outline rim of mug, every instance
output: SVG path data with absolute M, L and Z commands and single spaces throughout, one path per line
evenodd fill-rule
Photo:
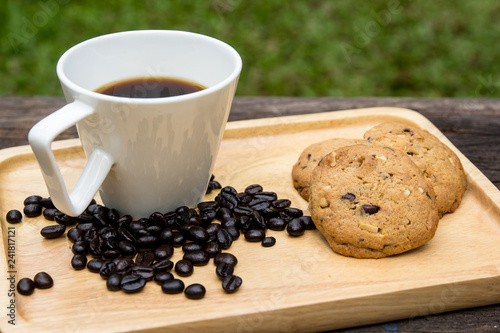
M 153 104 L 161 101 L 176 102 L 196 98 L 203 95 L 209 94 L 226 86 L 239 76 L 242 68 L 242 59 L 238 52 L 230 45 L 222 41 L 212 37 L 198 33 L 179 30 L 130 30 L 101 35 L 84 41 L 75 45 L 63 53 L 59 59 L 56 67 L 56 71 L 59 79 L 66 85 L 73 90 L 79 93 L 73 97 L 80 97 L 83 95 L 87 95 L 95 99 L 99 99 L 109 101 L 122 102 L 128 100 L 138 104 Z M 163 33 L 186 35 L 201 37 L 216 43 L 223 47 L 233 55 L 236 62 L 234 70 L 225 79 L 214 85 L 206 88 L 202 90 L 187 94 L 168 97 L 143 98 L 125 97 L 121 97 L 102 94 L 82 87 L 78 85 L 68 78 L 64 72 L 63 67 L 66 60 L 72 53 L 77 51 L 98 39 L 111 38 L 116 35 L 131 34 L 147 34 L 165 34 Z

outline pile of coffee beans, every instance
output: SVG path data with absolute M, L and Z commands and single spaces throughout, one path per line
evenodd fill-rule
M 41 235 L 49 240 L 62 236 L 68 227 L 67 237 L 72 243 L 73 256 L 71 263 L 75 271 L 87 268 L 90 272 L 97 273 L 105 280 L 108 290 L 135 293 L 143 289 L 147 282 L 152 280 L 161 285 L 161 290 L 167 294 L 184 293 L 188 299 L 200 299 L 204 297 L 206 290 L 201 284 L 195 284 L 185 287 L 184 282 L 169 272 L 173 269 L 178 277 L 186 277 L 192 275 L 196 267 L 207 265 L 213 257 L 216 268 L 215 273 L 220 278 L 222 289 L 227 293 L 235 293 L 242 284 L 242 278 L 234 274 L 237 258 L 226 251 L 242 234 L 245 241 L 260 243 L 264 247 L 275 246 L 276 238 L 265 234 L 268 229 L 278 231 L 286 230 L 291 237 L 301 236 L 307 230 L 316 229 L 309 216 L 304 216 L 301 209 L 290 207 L 292 201 L 278 198 L 276 193 L 264 191 L 261 185 L 256 184 L 248 186 L 242 193 L 230 186 L 223 187 L 211 177 L 209 190 L 221 189 L 213 201 L 200 202 L 195 209 L 183 206 L 166 213 L 156 212 L 145 218 L 134 219 L 129 215 L 120 216 L 116 210 L 97 204 L 94 200 L 79 217 L 71 217 L 55 209 L 49 198 L 34 196 L 27 198 L 25 202 L 25 216 L 38 216 L 43 212 L 44 218 L 58 223 L 42 228 Z M 174 253 L 174 248 L 181 248 L 184 254 L 182 259 L 175 263 L 170 260 Z
M 22 295 L 30 295 L 34 293 L 35 288 L 40 289 L 47 289 L 52 287 L 54 283 L 52 277 L 48 273 L 44 272 L 38 272 L 33 279 L 27 278 L 23 278 L 18 282 L 17 287 L 17 291 Z

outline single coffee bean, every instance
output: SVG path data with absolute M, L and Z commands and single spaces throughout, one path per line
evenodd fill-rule
M 201 299 L 205 296 L 206 292 L 206 290 L 204 286 L 200 284 L 196 283 L 192 284 L 185 288 L 184 293 L 187 298 L 195 300 L 200 299 Z
M 254 195 L 254 199 L 258 200 L 261 199 L 266 200 L 271 202 L 277 200 L 277 194 L 273 192 L 260 192 Z
M 155 257 L 154 252 L 147 251 L 145 252 L 139 252 L 136 257 L 135 262 L 136 265 L 142 265 L 151 266 L 154 261 Z
M 164 259 L 160 261 L 158 261 L 152 265 L 152 267 L 155 272 L 159 272 L 171 270 L 172 269 L 174 265 L 172 261 L 168 259 Z
M 129 293 L 134 293 L 138 292 L 142 290 L 146 284 L 146 279 L 138 275 L 134 274 L 130 274 L 123 277 L 121 281 L 121 287 L 124 292 Z
M 194 226 L 189 229 L 188 235 L 189 233 L 189 238 L 196 242 L 203 243 L 207 242 L 209 235 L 208 233 L 203 227 L 199 226 Z
M 218 265 L 222 262 L 224 262 L 235 267 L 238 262 L 237 258 L 232 254 L 230 253 L 224 252 L 226 253 L 221 253 L 215 256 L 214 260 L 214 264 L 217 265 Z
M 101 277 L 104 279 L 106 279 L 110 276 L 116 272 L 116 265 L 114 262 L 110 261 L 107 261 L 102 264 L 102 265 L 99 272 Z
M 33 195 L 26 198 L 25 199 L 23 203 L 25 207 L 26 206 L 32 204 L 40 204 L 40 203 L 43 198 L 42 196 L 37 195 Z
M 62 225 L 51 225 L 45 227 L 41 229 L 41 234 L 44 238 L 51 239 L 57 238 L 63 235 L 66 229 L 66 226 Z
M 47 289 L 52 287 L 54 283 L 53 279 L 52 278 L 48 273 L 44 272 L 40 272 L 35 275 L 33 280 L 34 282 L 35 287 L 39 289 Z
M 241 216 L 240 219 L 240 229 L 244 232 L 245 232 L 252 228 L 253 220 L 246 216 Z
M 249 195 L 253 195 L 252 196 L 258 193 L 263 191 L 263 189 L 261 185 L 257 184 L 253 184 L 246 187 L 244 192 Z
M 303 211 L 297 208 L 289 207 L 284 209 L 284 213 L 294 218 L 303 216 Z
M 81 240 L 77 241 L 73 244 L 72 249 L 73 254 L 87 254 L 88 250 L 87 249 L 87 242 L 84 240 Z
M 242 283 L 242 279 L 238 276 L 234 275 L 230 275 L 230 276 L 225 277 L 222 282 L 222 286 L 225 292 L 228 293 L 233 293 L 237 291 L 240 287 Z
M 80 224 L 85 223 L 93 223 L 93 216 L 85 212 L 76 217 L 77 224 L 78 223 Z M 44 212 L 44 215 L 46 210 L 47 212 L 47 208 Z M 61 213 L 62 215 L 62 212 Z
M 209 256 L 211 258 L 212 258 L 221 253 L 221 249 L 222 250 L 219 244 L 215 242 L 208 242 L 204 250 Z
M 246 205 L 253 200 L 253 196 L 248 194 L 244 192 L 243 192 L 236 194 L 237 199 L 240 204 Z
M 122 289 L 121 286 L 122 275 L 115 273 L 108 277 L 108 278 L 106 282 L 106 286 L 109 291 L 118 291 Z
M 276 218 L 280 216 L 280 212 L 281 211 L 270 208 L 267 208 L 260 211 L 263 216 L 267 219 Z
M 72 267 L 76 270 L 81 270 L 85 268 L 87 263 L 87 259 L 85 255 L 81 254 L 75 254 L 72 259 L 71 262 Z
M 301 216 L 303 217 L 298 218 L 302 220 L 304 227 L 305 230 L 313 230 L 317 228 L 312 220 L 311 216 Z
M 142 277 L 148 281 L 152 280 L 154 278 L 155 272 L 152 266 L 140 265 L 136 265 L 132 267 L 131 272 L 132 273 L 138 275 Z
M 102 251 L 102 257 L 106 259 L 114 259 L 120 256 L 120 251 L 117 249 L 109 249 Z
M 199 250 L 195 251 L 186 252 L 183 256 L 183 259 L 186 260 L 190 261 L 194 266 L 203 266 L 207 264 L 210 258 L 210 257 L 206 252 Z
M 124 227 L 118 227 L 117 230 L 117 234 L 120 240 L 126 241 L 132 244 L 135 244 L 136 240 L 135 238 L 129 230 Z
M 162 291 L 167 294 L 178 294 L 182 292 L 183 292 L 185 286 L 183 281 L 178 279 L 172 279 L 165 281 L 162 285 Z
M 280 217 L 286 224 L 290 222 L 294 217 L 285 213 L 281 212 L 279 215 L 279 219 Z
M 261 229 L 249 229 L 245 234 L 245 238 L 247 241 L 254 242 L 261 242 L 265 237 L 265 230 Z
M 83 224 L 78 224 L 76 227 L 77 229 L 82 231 L 83 233 L 84 231 L 84 239 L 88 241 L 89 241 L 88 236 L 89 231 L 92 230 L 97 231 L 96 227 L 92 224 L 94 223 L 85 223 Z M 97 234 L 96 235 L 97 237 Z
M 123 256 L 131 256 L 133 257 L 137 252 L 137 250 L 133 244 L 127 241 L 120 241 L 118 244 L 118 249 Z
M 40 216 L 42 213 L 42 208 L 44 208 L 40 205 L 35 203 L 31 203 L 31 204 L 26 205 L 23 210 L 25 216 L 29 217 L 31 218 Z
M 263 229 L 265 230 L 267 226 L 264 218 L 259 211 L 256 210 L 252 212 L 253 225 L 255 229 Z
M 267 237 L 265 237 L 262 241 L 261 245 L 264 247 L 271 247 L 275 245 L 276 241 L 275 237 L 271 236 Z
M 129 271 L 132 266 L 134 265 L 134 261 L 131 258 L 127 257 L 121 257 L 113 259 L 113 262 L 116 266 L 116 272 L 120 274 L 123 274 Z
M 84 241 L 84 232 L 77 228 L 71 228 L 67 233 L 67 237 L 71 242 L 75 243 L 78 241 Z
M 239 228 L 240 226 L 240 219 L 238 218 L 232 217 L 228 219 L 223 221 L 220 225 L 223 228 L 232 227 Z M 250 215 L 247 216 L 251 216 L 252 211 L 250 209 Z
M 200 216 L 202 220 L 202 224 L 205 225 L 211 222 L 216 216 L 216 210 L 215 208 L 213 209 L 207 209 L 200 211 Z
M 22 220 L 22 214 L 20 211 L 16 210 L 10 210 L 6 215 L 6 219 L 8 223 L 12 224 L 16 224 L 21 222 Z
M 17 285 L 17 290 L 19 294 L 24 295 L 30 295 L 34 292 L 35 288 L 35 284 L 34 284 L 33 280 L 32 280 L 28 278 L 24 278 L 20 279 Z
M 87 268 L 90 272 L 95 273 L 99 273 L 101 268 L 101 267 L 105 261 L 106 260 L 104 260 L 100 258 L 94 258 L 87 262 Z
M 117 233 L 117 229 L 107 226 L 109 227 L 105 227 L 100 230 L 99 234 L 101 238 L 101 239 L 106 240 L 111 238 L 115 238 L 116 239 L 118 235 Z
M 46 209 L 51 209 L 55 208 L 55 207 L 51 199 L 52 198 L 42 198 L 39 203 L 40 205 Z
M 216 235 L 216 239 L 218 243 L 221 247 L 222 249 L 226 249 L 230 248 L 231 245 L 233 240 L 231 235 L 227 230 L 223 229 L 222 229 L 218 231 Z
M 249 203 L 249 206 L 252 210 L 261 211 L 263 210 L 271 207 L 271 205 L 269 201 L 262 199 L 256 199 Z
M 291 205 L 291 201 L 287 199 L 280 199 L 278 200 L 272 201 L 271 206 L 276 209 L 281 210 L 283 210 Z
M 171 258 L 174 252 L 174 248 L 172 245 L 166 244 L 162 244 L 156 248 L 154 252 L 154 256 L 156 260 L 160 261 L 164 259 L 168 259 Z
M 186 238 L 183 233 L 176 231 L 175 230 L 172 234 L 173 236 L 172 241 L 172 245 L 175 247 L 180 247 L 186 242 Z
M 193 265 L 190 260 L 182 259 L 175 264 L 175 272 L 180 276 L 185 277 L 189 276 L 193 274 Z
M 222 221 L 226 220 L 234 216 L 231 210 L 225 207 L 220 207 L 217 211 L 217 217 Z
M 357 197 L 353 194 L 351 193 L 347 193 L 345 194 L 340 198 L 351 201 L 352 203 L 356 198 Z
M 58 214 L 57 216 L 56 214 L 54 219 L 58 224 L 68 226 L 68 225 L 72 225 L 76 223 L 76 219 L 68 215 L 64 214 Z
M 154 278 L 155 282 L 161 285 L 165 282 L 170 280 L 174 279 L 174 277 L 172 273 L 168 272 L 158 272 L 155 276 Z
M 226 186 L 221 189 L 221 193 L 226 193 L 231 194 L 235 196 L 237 193 L 236 189 L 234 187 L 230 186 Z
M 204 245 L 197 243 L 192 242 L 188 243 L 185 243 L 182 247 L 183 252 L 188 252 L 192 251 L 203 250 L 204 249 Z
M 380 207 L 373 205 L 363 205 L 361 206 L 363 210 L 366 214 L 371 215 L 377 213 L 380 209 Z
M 271 230 L 277 231 L 281 231 L 285 229 L 286 227 L 286 223 L 283 219 L 279 218 L 272 218 L 268 220 L 267 227 Z
M 253 209 L 248 207 L 240 206 L 233 208 L 233 213 L 237 216 L 251 216 Z
M 219 206 L 219 204 L 215 201 L 206 201 L 204 202 L 200 202 L 197 206 L 200 211 L 200 212 L 207 209 L 211 209 L 216 210 Z
M 159 243 L 159 239 L 157 236 L 151 235 L 145 235 L 147 236 L 142 236 L 138 238 L 137 237 L 136 243 L 137 247 L 141 249 L 150 249 L 154 247 Z
M 218 264 L 216 268 L 216 275 L 221 279 L 223 279 L 228 276 L 233 275 L 234 271 L 234 266 L 224 262 L 222 262 Z
M 240 235 L 240 231 L 235 227 L 225 227 L 224 230 L 226 230 L 231 236 L 233 241 L 237 240 L 238 239 Z
M 303 221 L 299 218 L 295 218 L 289 222 L 287 226 L 287 231 L 290 236 L 298 237 L 299 236 L 303 235 L 305 230 Z
M 127 214 L 122 216 L 116 221 L 116 225 L 119 227 L 127 227 L 133 220 L 132 216 Z

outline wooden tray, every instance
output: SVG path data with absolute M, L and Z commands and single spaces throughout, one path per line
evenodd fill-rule
M 48 195 L 36 162 L 28 146 L 0 150 L 0 210 L 3 248 L 5 253 L 0 262 L 1 272 L 15 271 L 16 282 L 23 277 L 32 277 L 39 271 L 47 271 L 55 280 L 54 288 L 37 291 L 31 296 L 15 296 L 16 316 L 15 327 L 9 324 L 5 314 L 10 303 L 8 279 L 0 279 L 0 296 L 2 309 L 1 330 L 26 332 L 65 331 L 79 332 L 136 331 L 208 332 L 317 331 L 409 318 L 458 309 L 496 303 L 500 301 L 500 191 L 472 164 L 424 117 L 413 111 L 395 108 L 373 108 L 296 116 L 242 121 L 228 123 L 214 172 L 221 184 L 233 186 L 240 191 L 250 184 L 261 183 L 265 190 L 278 192 L 279 197 L 291 199 L 295 207 L 307 209 L 307 204 L 294 190 L 290 176 L 291 168 L 304 148 L 312 143 L 332 137 L 361 138 L 364 131 L 381 122 L 395 120 L 426 128 L 451 147 L 461 159 L 467 173 L 468 189 L 459 210 L 442 218 L 435 238 L 422 247 L 402 255 L 381 259 L 353 259 L 334 254 L 318 231 L 309 231 L 300 238 L 289 237 L 286 232 L 268 232 L 277 238 L 277 244 L 272 249 L 240 239 L 228 250 L 240 258 L 235 272 L 244 279 L 242 289 L 231 295 L 223 293 L 212 262 L 203 267 L 197 267 L 193 276 L 184 279 L 186 285 L 197 282 L 204 284 L 208 292 L 203 300 L 191 301 L 183 295 L 164 295 L 157 284 L 151 281 L 141 293 L 131 295 L 107 291 L 104 280 L 86 270 L 77 272 L 71 268 L 71 244 L 65 237 L 55 240 L 45 240 L 39 235 L 40 228 L 51 223 L 42 218 L 26 219 L 19 225 L 6 224 L 5 215 L 9 209 L 21 209 L 24 198 L 32 194 Z M 69 187 L 73 186 L 85 163 L 85 159 L 78 140 L 68 140 L 54 143 L 55 153 Z M 13 269 L 7 267 L 7 229 L 15 227 L 15 265 Z M 179 259 L 182 251 L 178 248 L 173 260 Z

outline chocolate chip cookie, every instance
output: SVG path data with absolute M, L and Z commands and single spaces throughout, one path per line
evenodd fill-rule
M 433 238 L 439 221 L 433 188 L 427 181 L 421 170 L 417 167 L 406 153 L 392 148 L 371 145 L 360 144 L 340 148 L 325 156 L 314 170 L 311 177 L 309 210 L 314 223 L 326 239 L 334 251 L 343 255 L 359 258 L 379 258 L 397 254 L 417 248 Z
M 295 165 L 292 167 L 292 177 L 294 186 L 302 197 L 307 201 L 309 198 L 309 190 L 311 173 L 325 155 L 341 147 L 355 144 L 356 140 L 352 139 L 338 138 L 333 138 L 331 139 L 319 142 L 313 144 L 304 149 Z
M 460 204 L 467 186 L 466 182 L 466 178 L 462 164 L 456 154 L 436 137 L 427 131 L 416 127 L 401 123 L 393 122 L 380 124 L 369 130 L 364 134 L 364 138 L 369 142 L 375 145 L 386 146 L 401 150 L 406 153 L 423 172 L 426 178 L 433 187 L 435 192 L 438 211 L 441 217 L 446 213 L 455 211 Z

